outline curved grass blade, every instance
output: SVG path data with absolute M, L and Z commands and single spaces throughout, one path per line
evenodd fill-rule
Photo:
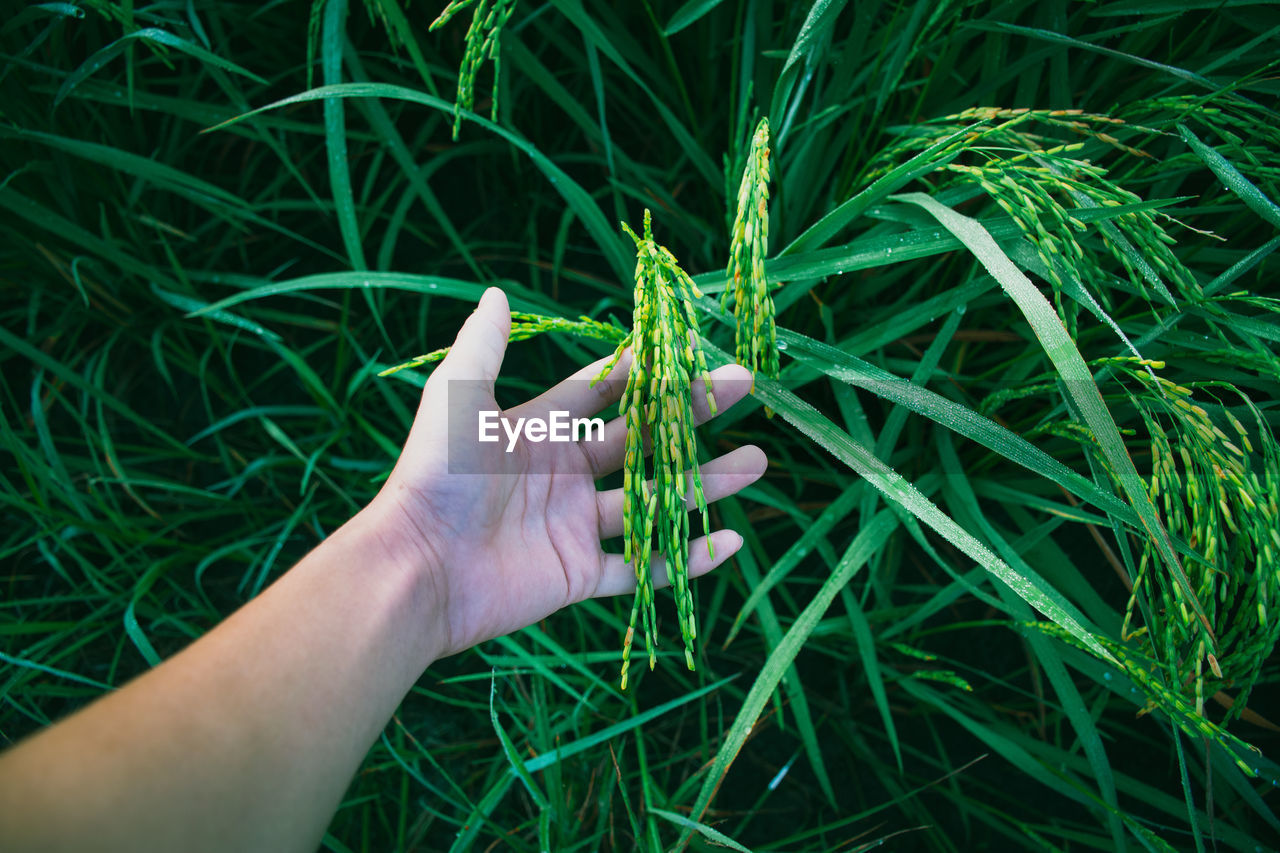
M 894 199 L 919 205 L 962 241 L 1015 302 L 1031 326 L 1093 434 L 1148 535 L 1155 544 L 1175 580 L 1182 589 L 1216 652 L 1216 640 L 1211 625 L 1186 576 L 1166 530 L 1160 520 L 1090 372 L 1078 350 L 1049 302 L 1003 252 L 982 225 L 921 193 L 910 193 Z
M 68 76 L 59 89 L 52 103 L 55 109 L 75 87 L 91 76 L 136 41 L 152 42 L 166 46 L 187 54 L 208 64 L 248 78 L 267 86 L 267 80 L 191 42 L 158 28 L 147 28 L 125 35 L 97 51 Z
M 282 340 L 281 336 L 253 321 L 225 311 L 204 312 L 210 319 L 236 327 L 277 343 Z M 187 317 L 205 308 L 207 303 L 191 297 L 165 290 L 153 283 L 151 287 L 152 292 L 163 301 L 180 310 L 188 312 Z
M 689 0 L 673 14 L 663 31 L 664 35 L 669 37 L 691 25 L 717 7 L 724 0 Z
M 1199 74 L 1187 70 L 1088 42 L 1048 30 L 995 21 L 972 21 L 961 25 L 967 28 L 1009 33 L 1074 47 L 1101 54 L 1153 70 L 1159 71 L 1211 91 L 1216 91 L 1220 89 L 1219 85 Z
M 703 823 L 691 819 L 679 814 L 654 807 L 647 809 L 648 813 L 656 815 L 684 829 L 695 831 L 710 841 L 713 845 L 744 853 L 753 853 L 750 849 L 726 835 Z
M 807 72 L 823 37 L 830 33 L 841 11 L 847 4 L 848 0 L 814 0 L 796 37 L 782 70 L 778 75 L 769 112 L 770 125 L 776 129 L 775 139 L 780 148 L 788 132 L 791 120 L 807 82 L 802 78 L 800 93 L 793 98 L 797 77 L 801 72 L 801 59 Z
M 240 279 L 250 283 L 246 290 L 201 307 L 187 315 L 192 317 L 215 313 L 244 302 L 271 296 L 318 290 L 353 290 L 387 288 L 444 296 L 477 302 L 489 285 L 435 276 L 390 272 L 367 271 L 317 274 L 279 282 L 266 281 L 257 285 L 258 279 Z M 538 311 L 548 310 L 548 306 L 527 296 L 507 292 L 513 310 Z M 227 276 L 221 276 L 222 281 L 231 281 Z

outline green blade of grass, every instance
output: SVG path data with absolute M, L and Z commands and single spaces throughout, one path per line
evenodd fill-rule
M 1123 851 L 1125 847 L 1112 768 L 1096 724 L 1052 643 L 1045 636 L 1033 631 L 1027 638 L 1056 693 L 1087 757 L 1103 801 L 1108 805 L 1107 819 L 1116 850 Z M 949 435 L 935 426 L 935 441 L 944 472 L 944 489 L 952 492 L 955 500 L 1011 566 L 1024 575 L 1030 575 L 1033 569 L 1022 560 L 1019 550 L 1015 549 L 999 534 L 983 512 L 964 474 Z M 1025 603 L 1014 600 L 1010 602 L 1010 615 L 1021 621 L 1029 619 L 1031 614 Z M 1002 597 L 1011 598 L 1010 592 L 1000 590 Z
M 350 266 L 356 270 L 367 269 L 351 181 L 344 109 L 342 101 L 337 98 L 326 98 L 323 103 L 326 152 L 331 191 L 338 219 L 339 228 Z M 341 63 L 343 34 L 347 13 L 346 0 L 325 0 L 321 39 L 321 55 L 322 75 L 326 86 L 341 85 Z
M 627 719 L 548 752 L 522 762 L 527 772 L 534 773 L 639 727 L 681 706 L 707 695 L 732 681 L 735 676 L 709 684 L 655 707 L 633 715 Z M 509 765 L 507 774 L 486 793 L 466 821 L 450 849 L 451 853 L 470 849 L 492 810 L 506 793 L 517 777 L 516 771 Z
M 1019 575 L 948 516 L 943 513 L 910 483 L 874 456 L 869 449 L 855 442 L 810 405 L 772 381 L 757 378 L 754 396 L 851 468 L 892 501 L 900 505 L 952 543 L 958 549 L 1000 579 L 1037 610 L 1065 629 L 1105 660 L 1114 660 L 1072 614 L 1074 608 L 1055 591 Z
M 820 248 L 843 228 L 875 204 L 917 178 L 935 170 L 960 154 L 956 143 L 972 130 L 967 128 L 936 142 L 897 166 L 814 223 L 778 253 L 779 257 Z
M 721 832 L 705 824 L 676 813 L 654 807 L 650 807 L 647 812 L 658 816 L 685 830 L 697 832 L 717 847 L 721 847 L 744 853 L 753 853 L 750 849 Z
M 1173 66 L 1165 64 L 1040 28 L 1028 27 L 1000 21 L 969 21 L 962 26 L 973 28 L 1022 35 L 1052 43 L 1066 45 L 1101 54 L 1166 74 L 1208 90 L 1215 91 L 1220 87 L 1212 81 L 1198 74 Z
M 693 24 L 718 6 L 724 0 L 689 0 L 672 14 L 663 31 L 664 35 L 669 37 Z
M 847 4 L 848 0 L 813 0 L 775 84 L 769 112 L 770 127 L 774 129 L 775 144 L 781 148 L 797 106 L 795 97 L 796 79 L 801 71 L 802 64 L 807 68 L 813 62 L 813 58 L 824 37 L 829 36 L 841 11 Z
M 746 697 L 712 762 L 690 813 L 692 821 L 701 820 L 731 765 L 737 757 L 769 698 L 839 591 L 884 543 L 898 524 L 891 511 L 882 511 L 862 528 L 848 548 L 833 573 L 829 576 L 768 658 Z M 684 846 L 695 830 L 686 827 L 681 837 L 680 846 Z
M 619 69 L 646 95 L 661 120 L 692 165 L 702 176 L 710 188 L 718 191 L 720 187 L 720 173 L 711 158 L 697 141 L 695 137 L 666 104 L 631 66 L 583 6 L 580 0 L 552 0 L 553 5 L 579 30 L 584 38 L 590 40 L 594 47 L 616 64 Z
M 495 706 L 496 688 L 496 671 L 490 678 L 491 685 L 489 703 L 490 719 L 508 763 L 510 771 L 522 783 L 537 807 L 545 811 L 549 805 L 547 796 L 533 778 L 526 764 L 517 751 L 514 744 L 501 723 Z
M 826 344 L 789 330 L 780 329 L 777 338 L 786 346 L 788 355 L 827 375 L 868 391 L 944 426 L 998 453 L 1013 462 L 1060 485 L 1077 496 L 1135 526 L 1139 525 L 1139 517 L 1129 505 L 1101 489 L 1088 478 L 1072 470 L 1022 437 L 975 411 Z
M 796 668 L 790 665 L 783 676 L 782 684 L 786 702 L 790 704 L 796 727 L 811 768 L 825 797 L 832 807 L 836 807 L 836 797 L 825 762 L 804 685 Z M 758 580 L 761 569 L 755 564 L 754 553 L 763 552 L 762 544 L 751 532 L 751 527 L 737 499 L 729 498 L 719 505 L 727 524 L 743 531 L 745 547 L 739 551 L 738 562 L 743 575 L 754 589 L 763 584 Z M 775 610 L 768 598 L 764 597 L 756 600 L 759 611 L 759 619 L 767 648 L 775 648 L 782 642 L 783 632 Z
M 488 285 L 437 276 L 389 272 L 367 271 L 317 274 L 279 282 L 264 281 L 245 277 L 220 277 L 220 281 L 240 283 L 249 289 L 205 305 L 191 312 L 188 316 L 200 316 L 224 311 L 228 308 L 246 302 L 273 296 L 321 290 L 355 290 L 385 288 L 442 296 L 475 302 L 482 296 Z M 537 312 L 549 310 L 549 306 L 543 299 L 533 300 L 533 294 L 525 296 L 509 291 L 508 296 L 512 310 Z
M 207 64 L 245 77 L 266 86 L 267 80 L 199 46 L 159 28 L 146 28 L 125 35 L 94 53 L 66 78 L 52 102 L 55 109 L 72 90 L 137 41 L 152 42 L 180 51 Z
M 1270 224 L 1280 228 L 1280 208 L 1217 151 L 1204 143 L 1190 130 L 1185 126 L 1180 124 L 1177 128 L 1180 135 L 1193 151 L 1230 191 L 1242 200 L 1248 208 Z

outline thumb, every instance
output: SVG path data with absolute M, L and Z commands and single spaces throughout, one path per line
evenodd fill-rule
M 501 368 L 510 332 L 510 316 L 508 302 L 504 292 L 499 287 L 490 287 L 484 292 L 475 310 L 462 326 L 450 351 L 440 367 L 451 379 L 482 380 L 491 388 Z

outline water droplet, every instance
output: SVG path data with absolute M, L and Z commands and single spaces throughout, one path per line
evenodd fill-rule
M 785 341 L 777 341 L 777 349 L 781 351 L 781 350 L 785 350 L 789 347 Z
M 1108 681 L 1112 680 L 1112 673 L 1108 672 L 1104 672 L 1104 679 Z
M 893 249 L 891 248 L 887 248 L 885 253 L 891 255 L 893 251 Z

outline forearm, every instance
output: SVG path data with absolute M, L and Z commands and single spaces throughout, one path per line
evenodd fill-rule
M 440 635 L 432 620 L 437 608 L 426 567 L 392 556 L 381 534 L 396 520 L 377 518 L 384 509 L 375 502 L 261 594 L 183 652 L 120 690 L 0 756 L 0 834 L 9 849 L 314 850 L 357 766 L 407 690 L 440 649 Z

